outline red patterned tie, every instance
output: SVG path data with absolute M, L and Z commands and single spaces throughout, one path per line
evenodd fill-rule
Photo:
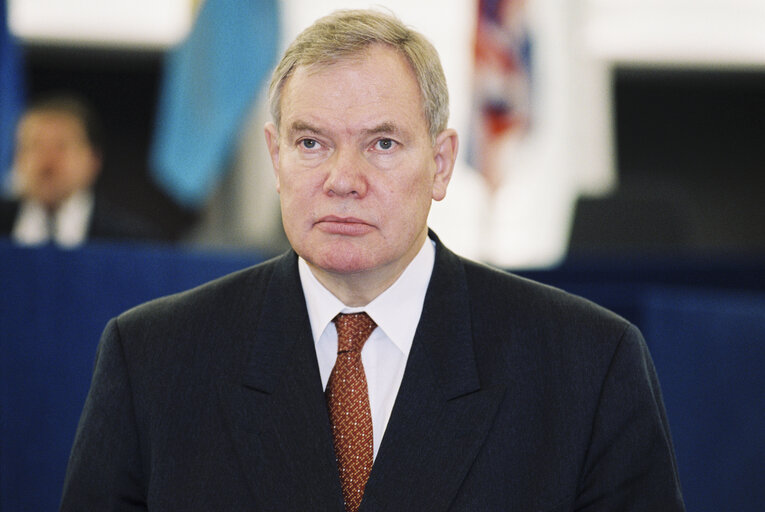
M 338 334 L 338 355 L 326 388 L 326 396 L 333 434 L 334 445 L 339 471 L 346 511 L 355 512 L 361 504 L 365 486 L 372 468 L 373 458 L 373 433 L 367 383 L 361 358 L 362 347 L 376 326 L 373 320 L 365 313 L 340 314 L 334 319 Z

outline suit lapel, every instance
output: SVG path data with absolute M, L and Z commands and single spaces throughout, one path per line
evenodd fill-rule
M 296 256 L 291 253 L 276 262 L 272 278 L 266 287 L 262 311 L 251 331 L 242 331 L 242 344 L 250 349 L 241 372 L 234 381 L 221 384 L 221 400 L 232 438 L 255 495 L 258 509 L 311 510 L 344 510 L 327 414 L 310 326 L 297 270 Z
M 459 259 L 438 242 L 436 262 L 402 384 L 365 492 L 362 510 L 443 510 L 448 508 L 486 436 L 505 391 L 504 387 L 481 388 L 473 347 L 468 293 L 464 269 Z
M 220 383 L 221 402 L 229 431 L 254 494 L 254 508 L 286 510 L 344 510 L 327 415 L 309 321 L 297 270 L 296 256 L 292 253 L 274 263 L 273 274 L 265 288 L 263 308 L 257 318 L 246 320 L 230 332 L 239 333 L 244 354 L 243 368 L 232 380 Z M 460 259 L 437 242 L 436 262 L 402 384 L 365 492 L 362 510 L 441 510 L 449 507 L 487 435 L 505 391 L 504 387 L 481 387 L 473 347 L 469 298 L 464 270 Z

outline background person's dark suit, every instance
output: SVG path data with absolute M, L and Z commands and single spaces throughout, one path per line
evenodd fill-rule
M 88 224 L 85 241 L 96 240 L 158 240 L 164 238 L 160 229 L 144 219 L 133 214 L 96 195 L 95 194 L 92 210 Z M 11 236 L 16 220 L 21 208 L 21 202 L 14 200 L 0 199 L 0 236 L 5 237 Z
M 563 511 L 567 510 L 682 511 L 669 432 L 656 376 L 641 335 L 626 321 L 574 296 L 460 259 L 438 243 L 434 271 L 400 391 L 366 489 L 362 510 Z M 109 323 L 101 342 L 94 378 L 70 459 L 61 510 L 143 510 L 179 511 L 242 510 L 344 510 L 328 419 L 295 253 L 290 254 L 193 290 L 136 308 Z

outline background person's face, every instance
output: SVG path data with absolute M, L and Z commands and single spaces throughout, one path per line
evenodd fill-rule
M 19 178 L 22 197 L 39 201 L 49 208 L 54 208 L 78 190 L 89 187 L 93 183 L 100 167 L 100 159 L 89 143 L 82 122 L 70 114 L 55 112 L 36 112 L 28 115 L 22 119 L 17 132 L 17 142 L 14 166 Z
M 427 236 L 427 218 L 432 200 L 444 198 L 454 159 L 445 166 L 443 159 L 431 143 L 419 89 L 413 73 L 404 58 L 390 48 L 374 46 L 358 57 L 321 68 L 298 68 L 285 84 L 281 106 L 281 124 L 278 135 L 273 125 L 267 125 L 266 135 L 275 168 L 285 231 L 292 246 L 316 271 L 337 274 L 379 272 L 381 277 L 397 276 L 415 256 Z

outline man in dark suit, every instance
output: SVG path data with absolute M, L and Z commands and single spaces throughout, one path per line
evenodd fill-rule
M 447 128 L 448 96 L 437 54 L 428 41 L 390 16 L 368 11 L 345 11 L 317 21 L 292 43 L 273 75 L 270 92 L 273 120 L 265 130 L 281 200 L 285 231 L 294 250 L 278 258 L 180 294 L 144 304 L 110 321 L 101 340 L 94 376 L 71 455 L 61 510 L 194 510 L 589 511 L 683 511 L 673 450 L 658 381 L 639 330 L 623 319 L 580 298 L 462 258 L 449 251 L 425 225 L 431 201 L 444 198 L 457 151 L 457 133 Z
M 102 162 L 99 123 L 94 111 L 84 101 L 70 95 L 55 95 L 39 99 L 27 109 L 18 124 L 13 171 L 16 198 L 0 200 L 0 236 L 9 236 L 19 244 L 30 245 L 51 242 L 66 247 L 78 246 L 90 239 L 148 239 L 161 237 L 159 230 L 146 221 L 113 204 L 93 192 L 93 186 L 101 170 Z

